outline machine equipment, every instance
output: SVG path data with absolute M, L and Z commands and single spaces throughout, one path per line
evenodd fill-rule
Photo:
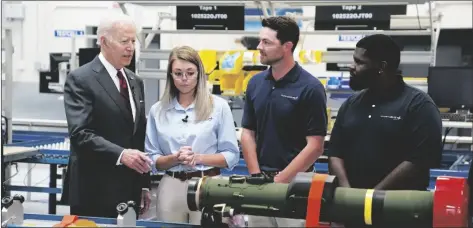
M 71 53 L 49 53 L 50 65 L 50 71 L 40 71 L 39 75 L 40 77 L 40 81 L 39 85 L 40 93 L 62 93 L 64 84 L 67 76 L 70 70 L 70 65 Z
M 20 195 L 16 195 L 12 197 L 10 197 L 10 196 L 2 198 L 2 202 L 1 200 L 2 206 L 2 227 L 9 223 L 12 224 L 19 225 L 23 223 L 24 219 L 24 211 L 23 207 L 24 197 Z
M 449 113 L 442 113 L 442 119 L 453 121 L 458 121 L 463 122 L 467 121 L 472 122 L 473 104 L 473 67 L 463 67 L 445 66 L 441 67 L 438 66 L 429 68 L 428 85 L 428 92 L 438 107 L 451 109 Z
M 319 227 L 326 223 L 334 222 L 341 223 L 376 225 L 383 227 L 468 227 L 468 212 L 469 188 L 465 178 L 445 177 L 438 177 L 434 191 L 415 191 L 399 190 L 385 191 L 369 189 L 359 189 L 339 187 L 337 177 L 325 174 L 306 173 L 299 173 L 290 184 L 274 183 L 272 179 L 263 175 L 255 176 L 205 177 L 189 180 L 187 200 L 189 209 L 193 211 L 202 211 L 202 226 L 206 227 L 225 226 L 224 219 L 240 214 L 300 219 L 306 219 L 306 227 Z
M 130 201 L 127 203 L 121 203 L 117 205 L 118 218 L 117 219 L 117 225 L 120 227 L 132 227 L 136 226 L 136 212 L 134 209 L 135 205 L 135 201 Z

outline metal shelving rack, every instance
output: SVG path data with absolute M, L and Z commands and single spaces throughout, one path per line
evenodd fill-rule
M 4 52 L 5 61 L 2 65 L 2 116 L 5 116 L 7 126 L 6 127 L 8 132 L 6 132 L 7 136 L 7 143 L 11 143 L 12 127 L 12 112 L 13 76 L 12 77 L 13 71 L 13 51 L 14 53 L 12 38 L 12 30 L 8 28 L 4 28 L 3 31 L 4 36 L 2 39 L 2 52 Z
M 2 171 L 1 180 L 1 185 L 2 195 L 10 193 L 4 189 L 4 185 L 11 182 L 5 178 L 10 176 L 11 172 L 9 168 L 9 164 L 5 162 L 4 151 L 4 144 L 8 144 L 12 142 L 12 109 L 13 79 L 13 51 L 12 30 L 6 26 L 1 30 L 5 37 L 2 37 L 1 49 L 5 57 L 5 61 L 2 65 L 2 73 L 1 71 L 2 79 L 2 95 L 1 97 L 2 103 L 2 122 L 5 118 L 5 136 L 6 142 L 3 141 L 3 136 L 2 134 L 1 152 L 1 156 L 2 162 L 1 167 Z
M 269 8 L 281 7 L 300 6 L 334 5 L 355 4 L 361 4 L 365 5 L 376 4 L 417 4 L 428 3 L 429 7 L 429 25 L 427 29 L 409 30 L 338 30 L 316 31 L 301 31 L 301 35 L 367 35 L 379 33 L 396 36 L 431 36 L 431 51 L 405 51 L 401 53 L 401 63 L 406 64 L 424 64 L 435 65 L 435 59 L 438 36 L 440 29 L 437 23 L 441 17 L 432 15 L 431 1 L 411 0 L 400 1 L 392 0 L 384 0 L 358 1 L 354 0 L 336 1 L 290 0 L 279 1 L 275 0 L 271 1 L 235 1 L 237 0 L 223 1 L 210 0 L 204 1 L 171 1 L 157 0 L 155 1 L 118 1 L 119 6 L 126 15 L 128 12 L 124 3 L 127 3 L 142 6 L 169 6 L 192 5 L 242 5 L 254 7 L 258 6 L 262 8 L 264 13 Z M 141 42 L 140 55 L 137 64 L 137 71 L 140 76 L 144 78 L 152 78 L 162 80 L 166 78 L 166 70 L 158 69 L 143 68 L 142 60 L 167 60 L 171 50 L 148 49 L 148 42 Z M 148 40 L 156 34 L 211 34 L 216 36 L 232 34 L 249 35 L 257 35 L 259 31 L 211 30 L 174 30 L 144 29 L 139 35 L 138 39 L 142 41 Z M 326 51 L 322 53 L 322 62 L 341 63 L 352 63 L 352 52 L 338 51 Z M 168 19 L 175 20 L 175 16 L 160 12 L 157 24 L 154 28 L 159 28 L 159 25 L 163 19 Z M 244 20 L 260 20 L 260 17 L 250 16 L 246 16 Z M 298 16 L 298 19 L 307 20 L 312 20 L 312 17 L 302 16 Z M 401 19 L 402 17 L 396 15 L 396 19 Z M 412 17 L 406 16 L 405 19 L 412 19 Z M 264 17 L 269 16 L 265 13 Z
M 401 53 L 401 64 L 428 64 L 432 61 L 431 58 L 432 54 L 428 51 L 405 51 Z M 322 57 L 321 62 L 328 63 L 341 63 L 345 64 L 352 63 L 353 59 L 352 60 L 353 51 L 324 51 L 321 53 Z M 146 49 L 140 51 L 140 60 L 167 60 L 171 50 L 155 49 Z M 144 78 L 152 78 L 165 79 L 166 70 L 158 69 L 140 68 L 139 71 L 140 76 Z M 222 51 L 216 51 L 223 53 L 223 49 Z

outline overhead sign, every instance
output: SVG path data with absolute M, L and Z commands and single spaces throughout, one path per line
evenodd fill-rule
M 72 37 L 73 35 L 77 36 L 81 36 L 85 34 L 85 31 L 83 30 L 55 30 L 54 33 L 55 37 Z
M 365 37 L 367 35 L 339 35 L 339 41 L 352 42 L 358 41 Z
M 177 29 L 215 30 L 244 30 L 245 21 L 244 18 L 245 9 L 244 6 L 207 6 L 177 6 L 176 9 L 177 10 L 176 15 Z
M 375 27 L 378 29 L 389 29 L 391 15 L 405 15 L 407 10 L 407 5 L 344 5 L 340 6 L 316 6 L 315 21 L 314 27 L 316 30 L 353 29 L 372 29 Z

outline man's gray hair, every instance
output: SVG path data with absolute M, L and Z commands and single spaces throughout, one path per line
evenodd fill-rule
M 113 32 L 113 29 L 116 24 L 125 24 L 134 26 L 136 29 L 136 25 L 132 17 L 123 13 L 115 12 L 110 12 L 109 14 L 102 18 L 98 26 L 97 31 L 97 44 L 100 45 L 100 41 L 101 37 L 105 36 L 106 37 L 110 37 Z

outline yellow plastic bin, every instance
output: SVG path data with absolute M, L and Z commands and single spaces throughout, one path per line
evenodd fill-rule
M 241 95 L 242 91 L 242 84 L 244 77 L 244 73 L 242 69 L 243 65 L 242 61 L 243 57 L 243 51 L 226 51 L 222 56 L 219 61 L 220 67 L 219 66 L 220 72 L 220 88 L 222 92 L 222 95 L 227 95 L 234 96 Z
M 205 71 L 206 74 L 210 75 L 215 68 L 216 68 L 217 60 L 217 52 L 214 50 L 200 50 L 199 53 L 199 55 L 202 61 Z

